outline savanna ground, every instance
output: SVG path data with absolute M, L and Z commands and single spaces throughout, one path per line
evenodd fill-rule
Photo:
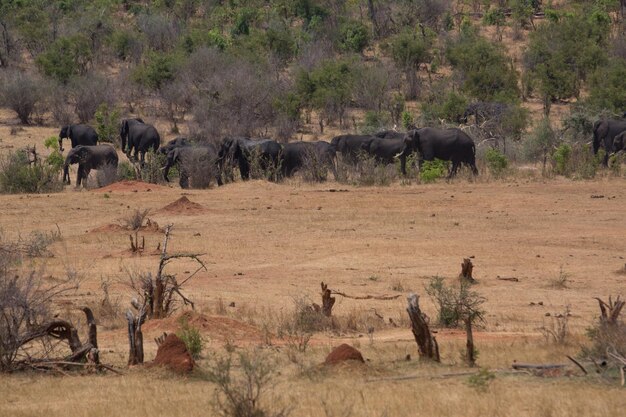
M 624 179 L 603 176 L 593 181 L 548 180 L 533 172 L 501 181 L 457 179 L 450 183 L 380 187 L 353 187 L 333 182 L 311 185 L 294 180 L 279 184 L 251 180 L 203 191 L 141 183 L 117 184 L 94 191 L 67 189 L 62 193 L 46 195 L 4 195 L 0 197 L 0 228 L 7 237 L 60 228 L 63 238 L 51 247 L 54 256 L 31 261 L 54 283 L 72 271 L 82 278 L 81 288 L 58 304 L 59 314 L 82 324 L 77 308 L 86 304 L 97 310 L 102 298 L 101 281 L 110 280 L 112 297 L 124 311 L 133 293 L 127 286 L 129 274 L 156 270 L 159 256 L 152 254 L 163 237 L 161 233 L 145 231 L 146 250 L 142 256 L 129 254 L 128 232 L 112 227 L 137 209 L 150 209 L 148 217 L 162 226 L 174 224 L 169 251 L 202 253 L 209 270 L 198 274 L 184 287 L 200 315 L 191 316 L 207 342 L 198 373 L 214 353 L 223 353 L 226 345 L 240 349 L 260 348 L 276 362 L 278 373 L 264 401 L 269 409 L 290 405 L 293 416 L 508 415 L 574 416 L 615 416 L 624 414 L 626 396 L 615 379 L 609 383 L 596 376 L 544 378 L 501 372 L 484 389 L 464 376 L 441 376 L 466 371 L 462 358 L 465 341 L 462 331 L 440 330 L 437 335 L 442 355 L 442 365 L 420 363 L 405 311 L 406 293 L 420 293 L 423 310 L 434 318 L 437 312 L 423 289 L 433 276 L 442 276 L 451 284 L 457 277 L 463 257 L 472 257 L 478 282 L 474 289 L 485 297 L 486 323 L 476 336 L 479 366 L 497 370 L 508 370 L 513 361 L 566 363 L 565 354 L 577 355 L 586 342 L 585 329 L 595 323 L 599 310 L 593 297 L 624 293 L 626 276 L 619 272 L 625 265 Z M 179 377 L 162 370 L 135 368 L 118 375 L 62 377 L 28 373 L 4 376 L 0 381 L 0 416 L 213 415 L 214 386 L 199 376 Z M 319 302 L 319 281 L 351 295 L 402 295 L 393 301 L 352 300 L 338 297 L 333 313 L 344 324 L 339 331 L 315 333 L 306 353 L 293 353 L 274 332 L 277 322 L 293 313 L 295 298 Z M 102 362 L 125 367 L 128 349 L 125 321 L 121 315 L 100 320 L 99 339 Z M 367 364 L 329 369 L 318 366 L 330 350 L 344 341 L 361 349 Z M 546 341 L 539 328 L 551 325 L 554 314 L 564 312 L 570 306 L 570 341 L 560 346 Z M 147 361 L 152 359 L 157 348 L 152 338 L 178 327 L 175 319 L 149 322 L 143 327 Z M 50 136 L 53 132 L 28 128 L 2 143 L 11 146 L 29 135 Z M 202 207 L 162 209 L 183 196 Z M 182 276 L 193 267 L 192 263 L 173 263 L 169 270 Z M 520 282 L 500 281 L 497 277 L 517 277 Z M 415 376 L 405 380 L 392 379 L 403 376 Z

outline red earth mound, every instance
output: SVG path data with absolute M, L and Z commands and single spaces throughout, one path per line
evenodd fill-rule
M 190 311 L 187 311 L 177 316 L 159 320 L 151 320 L 145 323 L 142 327 L 143 330 L 149 332 L 175 332 L 180 329 L 180 323 L 185 321 L 192 327 L 194 327 L 211 338 L 223 341 L 253 341 L 255 342 L 263 340 L 263 335 L 261 331 L 255 327 L 232 318 L 220 316 L 208 316 Z
M 146 192 L 162 190 L 169 189 L 166 187 L 154 184 L 142 182 L 143 181 L 120 181 L 104 187 L 92 190 L 95 192 L 107 193 L 120 192 Z
M 156 357 L 152 363 L 155 366 L 164 366 L 173 371 L 180 374 L 185 374 L 191 372 L 194 366 L 194 362 L 183 341 L 174 334 L 169 334 L 158 348 Z
M 364 363 L 363 355 L 355 348 L 347 344 L 342 344 L 331 351 L 326 358 L 324 363 L 327 365 L 333 365 L 341 363 L 347 361 L 356 361 Z
M 158 212 L 165 212 L 171 214 L 195 214 L 203 212 L 205 210 L 203 206 L 197 203 L 191 201 L 185 196 L 183 196 L 177 200 L 158 210 Z

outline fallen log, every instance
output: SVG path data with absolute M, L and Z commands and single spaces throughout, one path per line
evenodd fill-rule
M 514 277 L 503 277 L 497 276 L 496 280 L 508 281 L 515 282 L 519 282 L 520 280 L 518 278 Z
M 394 295 L 382 295 L 378 296 L 372 295 L 356 296 L 352 296 L 339 291 L 333 290 L 332 290 L 331 294 L 336 295 L 338 295 L 346 298 L 360 300 L 374 299 L 375 300 L 394 300 L 402 296 L 402 294 Z

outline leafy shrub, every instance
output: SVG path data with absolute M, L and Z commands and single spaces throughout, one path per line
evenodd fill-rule
M 412 115 L 409 111 L 405 110 L 401 112 L 401 117 L 402 127 L 407 130 L 411 128 L 415 123 L 414 119 Z
M 389 186 L 393 181 L 396 174 L 394 166 L 386 166 L 385 164 L 381 164 L 372 156 L 365 152 L 361 152 L 358 157 L 358 160 L 354 174 L 353 181 L 354 185 L 367 186 Z
M 157 90 L 159 89 L 168 82 L 174 79 L 176 69 L 179 63 L 178 57 L 174 54 L 153 52 L 147 55 L 146 62 L 136 67 L 133 73 L 133 80 L 149 88 Z
M 180 324 L 181 328 L 176 334 L 184 343 L 187 349 L 191 355 L 194 359 L 198 359 L 204 347 L 204 342 L 200 333 L 198 329 L 191 326 L 186 318 L 183 315 L 180 320 Z
M 340 45 L 343 50 L 359 53 L 369 44 L 369 28 L 359 21 L 349 21 L 341 25 L 340 30 Z
M 455 71 L 459 73 L 463 81 L 462 90 L 468 95 L 481 101 L 515 101 L 519 95 L 517 73 L 510 64 L 510 60 L 502 48 L 482 37 L 470 31 L 462 34 L 456 39 L 448 43 L 445 54 Z
M 432 161 L 423 161 L 420 168 L 420 181 L 424 183 L 430 183 L 434 182 L 438 179 L 446 177 L 448 173 L 449 169 L 449 162 L 436 159 Z
M 29 124 L 32 114 L 40 107 L 44 104 L 45 95 L 44 82 L 36 76 L 18 71 L 7 71 L 0 81 L 0 104 L 9 108 L 16 113 L 22 124 Z
M 57 39 L 50 47 L 47 51 L 41 54 L 36 58 L 36 62 L 43 72 L 47 75 L 63 83 L 67 83 L 73 76 L 86 73 L 92 59 L 92 53 L 89 41 L 85 36 L 79 34 L 68 37 L 62 37 Z
M 505 155 L 501 153 L 497 148 L 491 148 L 486 151 L 485 156 L 488 168 L 490 172 L 493 176 L 497 178 L 502 176 L 506 170 L 508 166 L 508 161 Z
M 118 180 L 137 180 L 137 173 L 132 164 L 126 161 L 122 161 L 118 163 L 117 176 Z
M 458 286 L 447 286 L 442 278 L 436 276 L 431 279 L 425 289 L 427 294 L 431 297 L 438 311 L 438 322 L 441 326 L 448 327 L 457 327 L 467 319 L 481 319 L 483 315 L 481 305 L 485 302 L 485 298 L 481 296 L 476 292 L 470 290 L 472 284 L 465 280 L 461 280 Z M 468 318 L 468 314 L 472 316 Z
M 160 153 L 155 153 L 152 149 L 145 154 L 145 160 L 143 164 L 140 169 L 140 177 L 142 181 L 156 184 L 163 183 L 164 181 L 162 170 L 161 168 L 165 165 L 166 160 L 167 156 Z
M 570 162 L 572 154 L 572 147 L 568 144 L 564 143 L 557 147 L 553 154 L 554 164 L 554 172 L 559 175 L 563 175 L 566 176 L 570 174 L 570 168 L 571 170 Z
M 545 173 L 546 166 L 548 159 L 558 142 L 558 139 L 555 132 L 551 127 L 549 119 L 543 118 L 531 133 L 529 138 L 524 141 L 524 152 L 526 159 L 532 161 L 541 160 L 544 172 Z
M 59 170 L 63 167 L 64 162 L 64 158 L 59 150 L 59 146 L 58 137 L 52 136 L 45 140 L 44 145 L 47 149 L 51 150 L 49 155 L 46 158 L 46 163 L 51 166 Z
M 588 102 L 598 108 L 607 109 L 618 113 L 623 112 L 626 107 L 626 83 L 623 82 L 626 78 L 626 59 L 618 58 L 610 60 L 609 65 L 601 66 L 592 74 L 589 84 L 589 95 Z
M 361 134 L 373 134 L 382 130 L 389 124 L 389 119 L 388 121 L 387 115 L 381 112 L 369 111 L 365 113 L 363 125 L 361 127 Z
M 119 137 L 120 114 L 120 110 L 116 108 L 112 108 L 106 103 L 101 103 L 98 107 L 95 113 L 96 130 L 100 142 L 116 143 Z
M 64 188 L 60 177 L 60 168 L 45 161 L 38 160 L 33 162 L 29 161 L 29 154 L 25 151 L 16 151 L 8 154 L 0 159 L 0 193 L 40 193 L 59 192 Z
M 422 104 L 422 111 L 424 119 L 428 121 L 438 122 L 442 119 L 452 122 L 458 121 L 464 113 L 467 107 L 468 103 L 467 99 L 462 95 L 453 90 L 449 90 L 440 83 L 433 88 L 433 91 Z

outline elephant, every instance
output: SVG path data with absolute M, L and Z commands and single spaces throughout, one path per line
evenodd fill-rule
M 614 137 L 612 147 L 612 152 L 615 153 L 622 151 L 626 151 L 625 144 L 626 146 L 626 129 L 619 134 Z
M 79 145 L 69 151 L 66 157 L 64 165 L 63 181 L 70 185 L 69 169 L 69 165 L 79 163 L 76 183 L 77 188 L 87 177 L 92 169 L 101 169 L 107 166 L 117 169 L 118 161 L 118 156 L 116 151 L 111 145 L 101 145 L 89 146 Z
M 242 137 L 227 137 L 222 142 L 218 155 L 218 160 L 222 171 L 227 160 L 233 160 L 238 164 L 242 180 L 246 180 L 250 178 L 251 165 L 255 163 L 254 158 L 258 157 L 258 162 L 261 168 L 265 173 L 269 170 L 278 168 L 282 151 L 282 146 L 277 142 L 271 139 L 253 139 Z
M 172 140 L 171 140 L 166 144 L 162 146 L 158 149 L 158 153 L 165 155 L 168 155 L 170 152 L 172 150 L 179 147 L 191 146 L 193 144 L 186 138 L 182 137 L 178 137 Z
M 79 124 L 77 125 L 66 125 L 61 128 L 59 136 L 59 151 L 63 152 L 62 140 L 65 138 L 69 138 L 71 142 L 71 147 L 73 148 L 79 145 L 92 146 L 97 145 L 98 139 L 98 135 L 94 128 L 88 125 Z
M 335 147 L 336 151 L 340 153 L 344 162 L 354 165 L 358 162 L 358 157 L 361 152 L 363 152 L 363 146 L 373 140 L 376 136 L 366 135 L 356 135 L 348 134 L 334 137 L 331 141 L 331 145 Z
M 383 130 L 385 131 L 376 132 L 375 137 L 385 139 L 402 139 L 406 136 L 406 132 L 400 132 L 393 130 Z
M 173 147 L 168 153 L 166 163 L 163 169 L 163 174 L 165 181 L 169 182 L 168 174 L 172 166 L 178 164 L 179 170 L 179 183 L 182 189 L 189 188 L 189 178 L 191 177 L 194 183 L 209 186 L 209 178 L 214 177 L 219 187 L 222 183 L 218 161 L 218 154 L 216 146 L 212 144 L 198 146 L 186 145 Z M 194 179 L 194 174 L 199 177 Z
M 121 124 L 120 134 L 122 150 L 131 161 L 131 153 L 134 151 L 133 159 L 136 161 L 140 153 L 140 163 L 143 164 L 145 159 L 145 154 L 151 148 L 156 152 L 160 145 L 160 135 L 153 125 L 144 123 L 142 119 L 124 119 Z M 128 144 L 128 150 L 126 148 Z
M 362 143 L 362 149 L 375 158 L 377 162 L 384 164 L 390 164 L 394 163 L 394 159 L 398 156 L 401 160 L 401 165 L 404 166 L 406 157 L 402 152 L 404 148 L 404 138 L 407 134 L 403 134 L 403 138 L 394 138 L 390 139 L 374 138 L 371 141 Z
M 324 141 L 318 141 L 314 142 L 295 142 L 284 144 L 281 156 L 281 169 L 283 176 L 289 177 L 298 171 L 304 168 L 308 168 L 312 169 L 314 177 L 318 180 L 324 179 L 326 175 L 327 169 L 331 170 L 336 180 L 337 177 L 336 162 L 336 148 L 331 144 Z M 323 174 L 319 169 L 324 169 Z
M 474 175 L 478 174 L 475 162 L 475 147 L 474 140 L 461 130 L 456 128 L 442 129 L 426 127 L 417 129 L 408 132 L 404 140 L 404 147 L 401 155 L 405 158 L 412 153 L 417 151 L 419 154 L 419 161 L 420 167 L 423 160 L 431 161 L 436 158 L 441 160 L 452 161 L 452 166 L 449 173 L 448 178 L 455 176 L 458 168 L 463 162 L 471 168 Z M 403 159 L 401 167 L 402 173 L 406 175 L 405 159 Z
M 614 139 L 617 135 L 626 130 L 626 120 L 617 120 L 614 119 L 610 120 L 599 120 L 594 123 L 593 130 L 593 151 L 596 156 L 601 147 L 603 147 L 605 151 L 605 155 L 603 161 L 603 166 L 608 166 L 608 160 L 613 144 Z

